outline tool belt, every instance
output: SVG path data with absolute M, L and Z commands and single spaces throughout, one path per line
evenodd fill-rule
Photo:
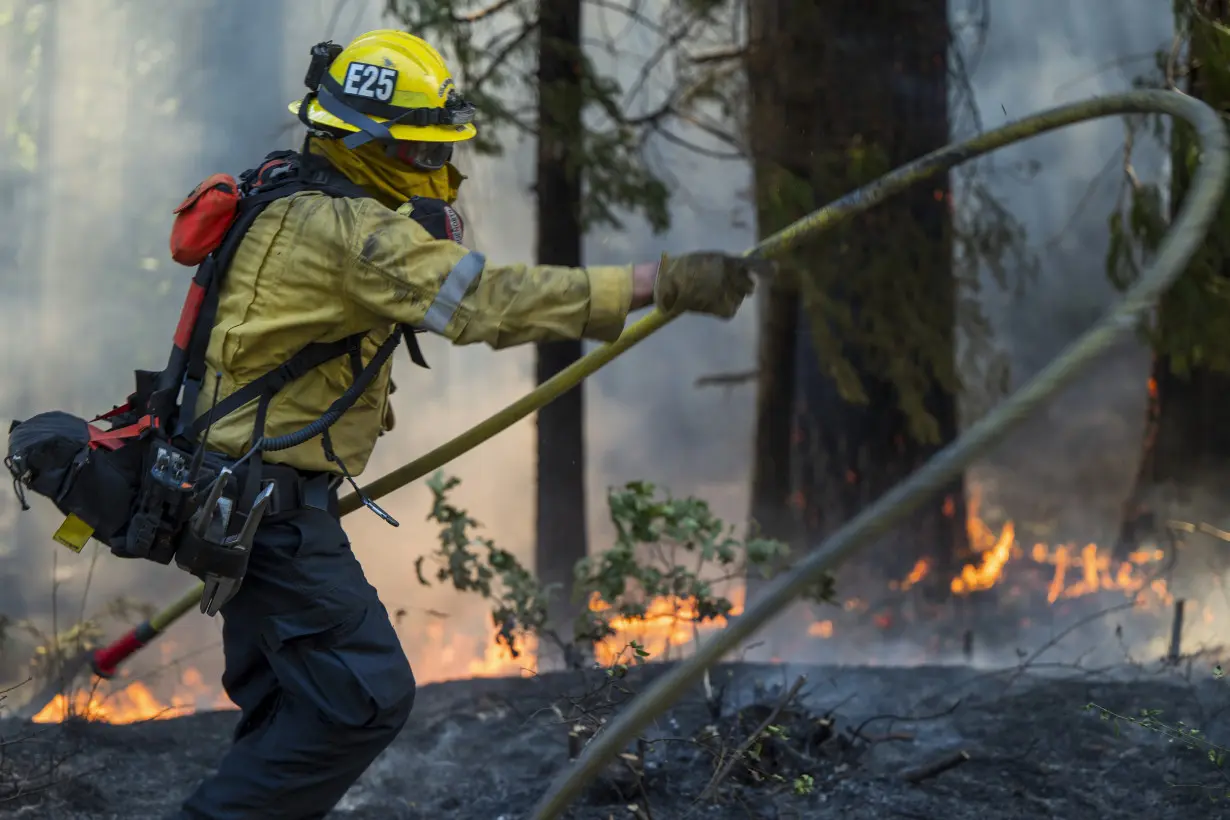
M 259 484 L 272 488 L 264 514 L 266 520 L 274 520 L 307 509 L 318 510 L 340 518 L 338 489 L 345 478 L 341 475 L 327 472 L 305 471 L 283 464 L 262 463 L 259 468 Z M 244 487 L 248 482 L 253 468 L 250 462 L 242 463 L 214 451 L 207 451 L 203 460 L 204 468 L 216 476 L 224 468 L 230 471 L 237 487 Z M 236 497 L 238 492 L 226 494 Z
M 261 465 L 255 477 L 251 474 L 256 465 L 238 464 L 208 453 L 203 461 L 213 461 L 214 478 L 203 501 L 195 500 L 199 505 L 175 540 L 174 557 L 176 565 L 201 579 L 205 585 L 202 598 L 202 611 L 212 615 L 235 594 L 243 580 L 260 524 L 305 509 L 316 509 L 338 516 L 337 487 L 343 477 L 324 473 L 306 473 L 281 465 Z M 238 528 L 231 522 L 232 510 L 248 510 Z M 262 488 L 253 501 L 247 503 L 245 489 L 256 484 Z
M 244 574 L 257 529 L 264 519 L 312 508 L 338 516 L 338 488 L 344 477 L 328 473 L 306 473 L 285 465 L 235 461 L 213 451 L 188 452 L 163 437 L 148 435 L 141 446 L 106 447 L 106 434 L 80 418 L 57 410 L 12 424 L 7 464 L 23 507 L 26 488 L 49 498 L 72 521 L 79 521 L 117 556 L 174 564 L 207 583 L 201 609 L 211 615 L 235 592 Z
M 269 507 L 265 514 L 266 518 L 281 516 L 307 509 L 323 511 L 335 517 L 340 517 L 338 490 L 344 478 L 338 474 L 323 472 L 307 472 L 279 464 L 263 464 L 261 468 L 261 481 L 273 486 Z M 243 485 L 247 479 L 247 467 L 241 466 L 233 471 L 239 484 Z M 223 460 L 221 466 L 228 466 L 234 462 Z

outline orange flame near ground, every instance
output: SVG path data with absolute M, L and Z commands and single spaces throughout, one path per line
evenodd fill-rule
M 1053 547 L 1040 543 L 1035 543 L 1028 553 L 1017 543 L 1014 522 L 1007 520 L 998 533 L 979 517 L 980 495 L 976 485 L 970 495 L 967 528 L 970 545 L 977 556 L 977 563 L 966 564 L 950 585 L 952 592 L 959 595 L 990 589 L 1002 581 L 1009 564 L 1027 558 L 1037 565 L 1053 566 L 1047 597 L 1049 602 L 1079 597 L 1105 590 L 1117 590 L 1126 593 L 1146 592 L 1150 600 L 1145 603 L 1159 602 L 1167 605 L 1173 600 L 1163 579 L 1147 579 L 1145 568 L 1164 559 L 1161 549 L 1133 552 L 1126 561 L 1112 567 L 1112 559 L 1094 544 L 1088 544 L 1078 550 L 1072 543 Z
M 626 649 L 634 640 L 653 658 L 666 658 L 677 649 L 688 645 L 699 635 L 726 626 L 726 619 L 721 616 L 700 623 L 696 622 L 698 612 L 695 598 L 656 597 L 648 603 L 644 618 L 613 617 L 608 620 L 615 633 L 595 646 L 595 660 L 605 666 L 626 659 Z M 743 589 L 737 586 L 728 597 L 732 604 L 731 615 L 736 616 L 743 612 Z M 595 593 L 588 604 L 591 611 L 602 613 L 612 608 Z
M 1109 590 L 1144 594 L 1150 603 L 1173 601 L 1164 581 L 1148 579 L 1146 568 L 1164 559 L 1161 550 L 1140 551 L 1117 565 L 1094 544 L 1051 546 L 1039 543 L 1027 550 L 1017 543 L 1015 525 L 1009 519 L 997 531 L 979 516 L 979 495 L 976 486 L 968 501 L 967 526 L 973 557 L 948 584 L 956 596 L 990 589 L 1004 581 L 1017 563 L 1048 568 L 1046 599 L 1051 603 Z M 140 680 L 123 684 L 104 682 L 91 692 L 77 692 L 70 698 L 59 696 L 33 720 L 40 723 L 61 722 L 71 715 L 116 724 L 180 716 L 199 709 L 235 708 L 226 697 L 205 683 L 197 669 L 184 671 L 173 694 L 165 704 Z M 420 648 L 411 657 L 419 684 L 469 677 L 496 677 L 531 673 L 536 665 L 537 647 L 531 637 L 522 640 L 520 658 L 513 658 L 506 647 L 496 643 L 494 626 L 485 637 L 449 633 L 443 618 L 429 620 L 417 640 L 409 643 Z M 697 602 L 687 598 L 666 597 L 650 600 L 645 618 L 615 617 L 610 621 L 614 634 L 597 645 L 594 660 L 605 665 L 628 660 L 627 647 L 635 640 L 653 658 L 675 657 L 701 634 L 724 627 L 727 619 L 719 617 L 702 624 L 695 623 Z M 935 571 L 932 562 L 921 558 L 904 579 L 888 584 L 894 591 L 910 590 Z M 832 619 L 810 623 L 807 634 L 816 639 L 831 639 L 836 631 Z M 741 586 L 726 593 L 733 605 L 732 615 L 741 615 L 745 601 Z M 841 605 L 847 614 L 868 613 L 868 603 L 853 597 Z M 588 604 L 593 612 L 608 612 L 610 606 L 595 595 Z M 870 614 L 880 629 L 892 626 L 891 618 L 883 613 Z M 1207 622 L 1213 615 L 1206 608 L 1204 618 Z M 944 510 L 951 515 L 951 499 Z
M 991 589 L 1000 578 L 1004 568 L 1012 557 L 1012 551 L 1015 544 L 1015 530 L 1012 522 L 1008 522 L 990 547 L 981 553 L 981 560 L 977 566 L 966 564 L 958 577 L 953 579 L 950 584 L 952 592 L 958 595 L 980 590 Z
M 428 622 L 424 630 L 425 640 L 417 643 L 425 644 L 425 648 L 412 658 L 416 681 L 421 684 L 464 678 L 518 676 L 533 670 L 536 666 L 537 646 L 533 636 L 526 636 L 518 641 L 519 657 L 513 658 L 509 650 L 496 641 L 497 631 L 493 626 L 485 637 L 454 633 L 450 634 L 446 627 L 446 619 L 436 618 Z
M 896 591 L 905 591 L 916 585 L 928 576 L 931 569 L 930 562 L 926 559 L 919 559 L 906 578 L 900 581 L 890 581 L 889 588 Z
M 824 620 L 811 623 L 808 629 L 808 636 L 823 639 L 827 639 L 832 637 L 834 630 L 834 626 L 832 620 Z
M 84 689 L 58 695 L 31 720 L 36 723 L 59 723 L 71 717 L 114 724 L 127 724 L 150 720 L 162 720 L 189 714 L 201 708 L 223 709 L 234 708 L 229 699 L 207 684 L 197 669 L 189 667 L 182 673 L 175 693 L 167 704 L 160 701 L 143 682 L 135 681 L 118 688 L 108 681 L 102 681 L 92 690 Z

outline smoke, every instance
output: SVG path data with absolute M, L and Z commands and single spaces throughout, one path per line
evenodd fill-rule
M 12 122 L 0 160 L 1 207 L 10 229 L 0 243 L 0 333 L 4 334 L 0 416 L 19 418 L 48 408 L 97 413 L 128 395 L 132 369 L 161 367 L 190 272 L 169 262 L 165 245 L 172 207 L 206 173 L 247 169 L 268 151 L 296 145 L 300 132 L 284 105 L 301 94 L 308 47 L 326 36 L 340 42 L 383 24 L 377 0 L 264 0 L 260 3 L 195 0 L 169 4 L 146 0 L 25 0 L 2 28 L 6 74 L 5 103 Z M 609 542 L 605 489 L 641 477 L 709 499 L 724 519 L 738 523 L 746 513 L 753 388 L 695 389 L 694 380 L 709 373 L 753 368 L 756 311 L 750 305 L 732 322 L 681 318 L 588 381 L 590 514 L 593 549 Z M 1101 267 L 1123 124 L 1111 119 L 1064 130 L 999 152 L 999 167 L 1037 160 L 1042 171 L 1028 183 L 1001 177 L 995 191 L 1027 227 L 1042 273 L 1019 294 L 989 291 L 984 304 L 1019 383 L 1086 327 L 1114 297 Z M 1098 5 L 1049 0 L 990 0 L 991 23 L 983 59 L 971 79 L 986 128 L 1065 101 L 1125 88 L 1171 35 L 1167 4 L 1125 0 L 1108 16 Z M 1050 491 L 1084 499 L 1072 527 L 1100 527 L 1127 490 L 1140 432 L 1129 424 L 1108 431 L 1099 418 L 1143 416 L 1146 355 L 1129 344 L 1116 359 L 998 452 L 986 476 L 1012 502 L 1029 503 L 1031 482 L 1045 476 Z M 422 372 L 399 356 L 395 367 L 397 428 L 382 439 L 364 477 L 370 480 L 468 428 L 532 388 L 532 351 L 458 348 L 427 338 L 422 346 L 433 369 Z M 23 515 L 7 496 L 0 501 L 0 522 L 9 534 L 0 543 L 0 611 L 47 620 L 53 562 L 63 591 L 61 606 L 75 607 L 93 565 L 89 610 L 122 593 L 162 605 L 192 580 L 164 567 L 67 553 L 48 537 L 58 522 L 46 503 Z M 740 251 L 754 243 L 754 220 L 746 201 L 750 170 L 661 145 L 659 152 L 680 182 L 670 231 L 656 237 L 636 218 L 624 233 L 596 232 L 584 250 L 591 263 L 623 262 L 699 248 Z M 417 584 L 412 562 L 430 549 L 436 535 L 424 520 L 430 495 L 421 482 L 381 503 L 403 524 L 397 530 L 360 511 L 346 521 L 356 552 L 389 608 L 409 611 L 404 634 L 413 660 L 422 649 L 423 610 L 450 612 L 449 629 L 485 636 L 487 616 L 478 602 Z M 464 481 L 456 497 L 507 548 L 527 560 L 532 553 L 533 427 L 527 419 L 447 467 Z M 459 157 L 468 175 L 460 200 L 472 243 L 498 263 L 532 259 L 532 156 L 527 145 L 512 143 L 503 158 Z M 1089 430 L 1103 459 L 1091 477 L 1048 431 L 1057 422 Z M 218 623 L 192 616 L 174 628 L 174 641 L 185 649 L 217 642 Z M 197 660 L 207 674 L 218 671 L 217 649 Z M 1161 159 L 1144 157 L 1140 172 L 1159 171 Z M 1109 175 L 1088 195 L 1097 168 Z
M 161 367 L 190 273 L 167 259 L 166 239 L 172 207 L 205 175 L 220 170 L 239 172 L 276 148 L 294 147 L 301 133 L 285 105 L 300 96 L 309 46 L 327 36 L 342 42 L 383 23 L 378 2 L 268 2 L 253 4 L 200 0 L 167 6 L 150 0 L 29 2 L 17 2 L 3 30 L 11 46 L 37 37 L 33 46 L 5 50 L 9 77 L 25 77 L 24 95 L 13 85 L 8 103 L 24 131 L 9 130 L 12 142 L 2 159 L 5 215 L 13 226 L 2 258 L 6 296 L 0 326 L 7 352 L 0 415 L 18 419 L 52 407 L 90 416 L 122 401 L 131 389 L 132 370 Z M 661 399 L 731 360 L 750 360 L 751 320 L 681 322 L 612 368 L 612 376 L 591 386 L 594 518 L 601 522 L 604 485 L 648 474 L 654 462 L 687 463 L 672 430 L 688 430 L 692 445 L 728 438 L 728 415 L 698 393 L 665 415 Z M 160 605 L 192 580 L 171 568 L 62 551 L 49 539 L 59 517 L 44 503 L 19 516 L 14 498 L 0 500 L 5 571 L 0 611 L 49 625 L 76 617 L 88 577 L 88 613 L 121 594 Z M 395 366 L 397 428 L 383 438 L 364 478 L 375 477 L 463 431 L 532 388 L 531 350 L 460 349 L 427 338 L 423 346 L 433 369 L 425 372 L 399 360 Z M 347 522 L 356 551 L 390 609 L 450 611 L 450 628 L 485 635 L 487 617 L 475 603 L 417 584 L 412 562 L 436 541 L 424 519 L 430 495 L 420 483 L 389 499 L 385 507 L 404 524 L 396 530 L 361 512 Z M 447 468 L 465 479 L 457 496 L 503 545 L 528 558 L 531 544 L 532 420 L 526 420 Z M 460 200 L 473 243 L 497 263 L 532 259 L 529 178 L 517 169 L 533 168 L 525 147 L 513 145 L 502 162 L 461 156 L 470 177 Z M 670 234 L 652 241 L 593 236 L 586 251 L 596 263 L 646 258 L 703 244 L 740 250 L 752 240 L 700 214 L 684 214 Z M 216 642 L 218 623 L 190 617 L 177 625 L 172 639 L 182 648 Z M 710 463 L 701 457 L 691 467 L 653 476 L 680 484 Z M 741 461 L 720 456 L 713 462 L 727 481 L 738 475 Z M 732 192 L 747 183 L 744 169 L 729 181 Z M 220 659 L 215 650 L 202 664 L 214 672 Z M 420 631 L 412 622 L 405 634 L 411 645 Z M 745 410 L 738 438 L 744 438 L 750 417 Z
M 1040 265 L 1039 275 L 1019 293 L 989 290 L 982 304 L 998 333 L 997 344 L 1010 354 L 1012 385 L 1021 385 L 1085 330 L 1118 298 L 1103 267 L 1109 238 L 1105 226 L 1123 183 L 1124 122 L 1110 117 L 1044 135 L 996 153 L 995 161 L 1005 169 L 1036 161 L 1042 172 L 1028 182 L 1013 183 L 1009 174 L 995 178 L 994 188 L 1026 228 Z M 1036 514 L 1058 517 L 1057 538 L 1107 542 L 1113 538 L 1121 503 L 1130 490 L 1137 463 L 1145 410 L 1148 351 L 1135 339 L 1119 346 L 1078 385 L 1057 398 L 996 451 L 983 475 L 998 488 L 999 501 L 1021 516 Z M 1156 50 L 1168 46 L 1174 27 L 1169 7 L 1144 1 L 1124 3 L 1111 18 L 1095 14 L 1094 7 L 1051 0 L 1025 5 L 993 0 L 985 55 L 973 80 L 986 127 L 993 127 L 1031 112 L 1089 97 L 1131 89 L 1133 79 L 1152 73 Z M 1134 168 L 1147 180 L 1165 179 L 1165 155 L 1154 146 L 1141 145 L 1133 153 Z M 1059 509 L 1042 511 L 1057 498 L 1069 499 Z

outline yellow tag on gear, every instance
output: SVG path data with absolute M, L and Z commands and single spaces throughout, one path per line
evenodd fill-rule
M 55 532 L 53 536 L 54 540 L 76 553 L 80 553 L 93 534 L 93 528 L 74 514 L 70 514 Z

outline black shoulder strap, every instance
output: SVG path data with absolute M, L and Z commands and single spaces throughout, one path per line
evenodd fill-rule
M 238 204 L 238 215 L 219 246 L 197 269 L 193 281 L 204 290 L 203 303 L 188 346 L 184 389 L 177 421 L 176 435 L 190 435 L 191 423 L 205 374 L 205 361 L 209 340 L 216 320 L 221 284 L 245 235 L 263 210 L 274 201 L 308 190 L 317 191 L 336 197 L 371 197 L 361 187 L 354 184 L 322 160 L 290 151 L 270 153 L 258 168 L 247 170 L 241 176 L 241 190 L 245 194 Z M 215 419 L 222 416 L 215 412 Z
M 313 343 L 306 346 L 281 365 L 263 374 L 217 403 L 211 411 L 195 419 L 187 429 L 188 437 L 194 439 L 201 434 L 209 423 L 225 417 L 252 402 L 266 396 L 270 398 L 288 384 L 296 380 L 311 370 L 341 356 L 356 352 L 366 334 L 359 333 L 330 343 Z
M 239 202 L 239 215 L 219 247 L 199 268 L 196 281 L 205 289 L 204 301 L 189 346 L 185 386 L 176 434 L 194 441 L 211 421 L 217 421 L 258 398 L 266 401 L 288 384 L 316 367 L 344 355 L 350 355 L 356 381 L 369 370 L 382 367 L 388 355 L 374 357 L 366 366 L 362 366 L 360 351 L 365 332 L 327 343 L 311 343 L 296 353 L 290 360 L 257 378 L 219 403 L 212 411 L 193 419 L 205 375 L 205 361 L 208 344 L 216 318 L 221 283 L 245 235 L 264 208 L 274 201 L 302 191 L 317 191 L 333 197 L 370 198 L 370 194 L 348 179 L 322 158 L 287 151 L 270 154 L 259 168 L 247 171 L 241 177 L 246 196 Z M 401 326 L 396 336 L 405 340 L 411 360 L 422 368 L 428 367 L 411 327 Z M 254 433 L 254 441 L 263 435 L 263 422 Z M 390 336 L 393 348 L 399 343 Z

